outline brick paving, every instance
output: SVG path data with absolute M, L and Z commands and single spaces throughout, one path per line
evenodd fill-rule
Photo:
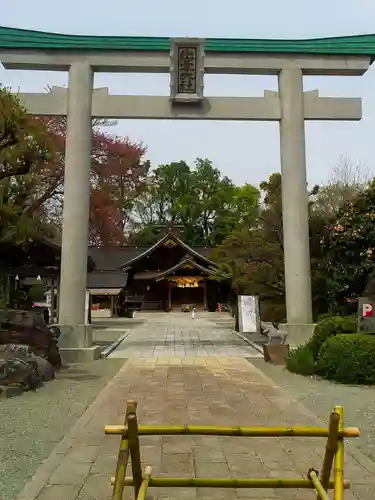
M 176 356 L 130 357 L 116 376 L 100 394 L 97 399 L 36 475 L 20 496 L 18 500 L 107 500 L 111 498 L 110 476 L 114 475 L 119 441 L 119 436 L 104 436 L 103 425 L 123 423 L 126 400 L 134 399 L 138 401 L 140 423 L 169 424 L 182 423 L 228 425 L 322 425 L 315 416 L 285 393 L 252 364 L 241 356 Z M 179 437 L 167 436 L 163 437 L 141 437 L 141 453 L 144 465 L 152 465 L 154 475 L 217 477 L 302 477 L 311 466 L 320 469 L 325 439 L 283 438 L 234 438 L 207 436 L 187 436 Z M 195 500 L 287 499 L 292 500 L 305 500 L 317 498 L 311 491 L 282 490 L 179 489 L 152 489 L 149 496 L 154 500 L 178 499 Z M 370 499 L 375 489 L 375 465 L 350 443 L 346 447 L 346 474 L 353 481 L 352 491 L 346 493 L 346 500 Z M 127 487 L 124 498 L 132 498 L 132 489 Z
M 228 324 L 232 323 L 230 316 L 226 314 L 216 314 L 198 311 L 194 321 L 188 313 L 141 313 L 135 318 L 143 322 L 136 327 L 110 356 L 112 358 L 149 357 L 160 356 L 211 356 L 220 357 L 224 356 L 235 357 L 260 357 L 259 352 L 233 333 Z M 218 317 L 218 323 L 211 322 Z

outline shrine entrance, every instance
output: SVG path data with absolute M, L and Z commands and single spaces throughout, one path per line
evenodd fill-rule
M 312 319 L 308 200 L 306 170 L 305 120 L 360 120 L 362 116 L 361 98 L 320 97 L 318 91 L 303 92 L 303 75 L 361 76 L 368 70 L 375 56 L 375 35 L 340 37 L 304 40 L 211 39 L 81 36 L 45 33 L 1 27 L 0 32 L 0 60 L 6 69 L 57 71 L 69 71 L 69 89 L 53 87 L 49 93 L 20 94 L 21 101 L 31 115 L 67 115 L 67 121 L 59 322 L 81 339 L 75 345 L 86 344 L 85 307 L 89 218 L 92 118 L 133 119 L 277 121 L 280 127 L 283 229 L 287 320 L 291 343 L 294 331 L 309 336 L 313 328 Z M 133 73 L 170 73 L 170 96 L 110 95 L 107 88 L 93 89 L 94 72 Z M 278 76 L 278 92 L 264 91 L 264 97 L 204 97 L 204 74 L 271 75 Z
M 186 305 L 190 305 L 194 306 L 198 309 L 207 309 L 207 297 L 206 292 L 207 290 L 205 278 L 201 277 L 182 276 L 170 279 L 169 278 L 170 296 L 170 308 L 173 310 L 181 310 L 182 306 Z

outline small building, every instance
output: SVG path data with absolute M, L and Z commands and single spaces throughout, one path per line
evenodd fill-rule
M 217 269 L 217 265 L 210 257 L 212 248 L 191 247 L 185 243 L 172 231 L 164 235 L 153 245 L 149 247 L 89 247 L 89 254 L 95 264 L 95 270 L 88 275 L 88 288 L 92 298 L 94 312 L 96 299 L 104 306 L 110 310 L 112 315 L 128 310 L 137 309 L 153 311 L 161 311 L 180 310 L 187 305 L 193 305 L 198 309 L 216 310 L 218 302 L 228 302 L 229 290 L 229 284 L 223 284 L 212 279 Z

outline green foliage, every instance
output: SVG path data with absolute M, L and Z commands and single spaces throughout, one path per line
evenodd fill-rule
M 273 316 L 271 319 L 281 319 L 285 318 L 284 266 L 282 236 L 281 187 L 281 174 L 272 174 L 267 182 L 260 183 L 264 198 L 264 204 L 256 220 L 250 228 L 245 225 L 237 225 L 213 253 L 213 258 L 220 263 L 217 280 L 231 279 L 233 291 L 238 294 L 259 295 L 263 319 L 269 319 L 263 315 L 264 311 L 269 310 Z M 277 318 L 273 315 L 277 309 Z
M 288 355 L 286 359 L 286 367 L 290 372 L 299 374 L 307 376 L 312 376 L 315 372 L 315 363 L 313 353 L 309 345 L 305 344 L 306 345 L 300 345 L 296 348 L 291 350 Z
M 328 312 L 320 314 L 319 314 L 316 321 L 318 323 L 326 319 L 338 317 L 336 316 L 340 316 L 339 315 L 333 312 Z
M 363 294 L 374 268 L 375 260 L 375 233 L 374 229 L 375 209 L 375 179 L 367 188 L 358 192 L 355 198 L 346 202 L 339 211 L 334 223 L 329 227 L 329 232 L 324 241 L 322 249 L 327 256 L 327 264 L 330 278 L 328 292 L 329 301 L 336 310 L 348 310 L 356 299 Z
M 48 160 L 53 157 L 53 147 L 52 142 L 41 122 L 37 119 L 28 116 L 25 109 L 21 106 L 18 97 L 0 85 L 0 241 L 12 242 L 19 244 L 24 242 L 43 229 L 43 212 L 41 208 L 44 201 L 48 182 L 45 181 L 52 178 L 47 169 Z
M 218 246 L 234 228 L 243 227 L 252 227 L 256 221 L 259 213 L 260 191 L 251 185 L 235 187 L 229 178 L 221 175 L 219 170 L 214 168 L 210 160 L 198 158 L 195 163 L 195 167 L 191 168 L 183 161 L 162 165 L 155 169 L 149 181 L 148 190 L 140 196 L 133 203 L 132 219 L 135 230 L 131 238 L 131 243 L 138 245 L 153 244 L 160 236 L 160 225 L 167 225 L 182 226 L 183 240 L 190 245 L 199 245 L 209 247 Z
M 347 384 L 375 384 L 375 336 L 358 334 L 355 335 L 341 334 L 334 337 L 329 338 L 321 347 L 318 358 L 316 362 L 316 372 L 320 375 L 328 379 Z
M 357 320 L 356 316 L 348 316 L 346 317 L 336 316 L 334 317 L 326 318 L 319 322 L 316 326 L 312 337 L 308 343 L 308 345 L 312 352 L 314 359 L 316 360 L 321 347 L 326 340 L 330 337 L 345 333 L 357 333 Z

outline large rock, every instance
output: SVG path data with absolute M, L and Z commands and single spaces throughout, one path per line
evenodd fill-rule
M 44 382 L 50 381 L 54 379 L 55 377 L 55 370 L 51 363 L 45 359 L 39 356 L 34 356 L 34 358 L 36 362 L 39 375 Z

